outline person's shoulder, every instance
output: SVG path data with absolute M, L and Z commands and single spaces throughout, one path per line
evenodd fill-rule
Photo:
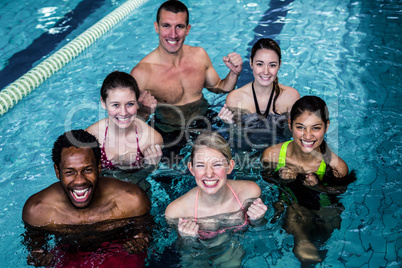
M 161 134 L 156 130 L 141 119 L 137 118 L 135 121 L 135 122 L 137 125 L 137 129 L 141 129 L 143 133 L 139 134 L 141 140 L 143 138 L 142 135 L 145 135 L 145 137 L 147 141 L 147 143 L 152 144 L 158 144 L 163 145 L 163 138 Z
M 229 107 L 239 107 L 239 104 L 244 104 L 244 102 L 246 102 L 250 101 L 250 97 L 248 93 L 251 83 L 249 83 L 239 88 L 232 91 L 228 94 L 226 99 L 226 103 L 228 106 Z
M 193 215 L 193 209 L 195 205 L 195 195 L 197 190 L 197 186 L 185 194 L 170 203 L 167 207 L 165 211 L 165 217 L 173 219 L 183 217 L 188 217 L 192 215 Z
M 156 51 L 154 50 L 142 59 L 138 64 L 134 66 L 130 72 L 131 75 L 137 80 L 141 79 L 144 74 L 147 78 L 148 77 L 147 74 L 151 72 L 153 66 L 156 61 Z
M 104 133 L 106 128 L 106 119 L 108 118 L 104 118 L 88 127 L 85 130 L 93 135 L 99 140 L 100 135 L 101 137 L 100 133 Z
M 346 176 L 349 172 L 349 169 L 345 161 L 333 152 L 331 150 L 331 157 L 330 166 L 337 171 L 335 172 L 336 177 L 342 177 Z
M 278 160 L 280 151 L 282 146 L 285 143 L 283 142 L 272 146 L 265 149 L 262 154 L 261 159 L 262 162 L 274 162 Z
M 298 91 L 292 87 L 280 84 L 280 89 L 281 87 L 282 92 L 279 98 L 278 97 L 278 101 L 281 101 L 283 106 L 287 106 L 287 111 L 290 112 L 291 108 L 295 102 L 299 99 L 300 99 L 300 95 Z
M 246 200 L 252 198 L 258 198 L 261 194 L 261 189 L 256 182 L 247 180 L 228 180 L 229 185 L 233 185 L 232 187 L 235 192 L 238 196 L 242 203 Z
M 151 207 L 150 201 L 146 193 L 140 186 L 114 178 L 110 177 L 100 177 L 99 180 L 98 186 L 100 186 L 106 191 L 106 195 L 111 199 L 110 201 L 116 202 L 116 204 L 132 216 L 140 216 L 145 214 L 149 212 Z
M 50 186 L 44 189 L 39 192 L 34 194 L 28 198 L 24 205 L 22 213 L 22 220 L 32 226 L 44 226 L 50 224 L 53 217 L 54 211 L 57 210 L 58 199 L 60 195 L 58 192 L 60 183 L 58 181 Z

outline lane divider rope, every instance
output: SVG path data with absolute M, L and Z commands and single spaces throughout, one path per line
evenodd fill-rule
M 6 112 L 45 81 L 92 44 L 128 15 L 135 9 L 149 0 L 129 0 L 117 8 L 77 37 L 61 48 L 39 64 L 5 88 L 0 93 L 0 116 L 4 115 Z

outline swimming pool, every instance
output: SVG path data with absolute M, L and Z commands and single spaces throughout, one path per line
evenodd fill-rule
M 351 185 L 342 199 L 345 210 L 342 214 L 342 228 L 334 232 L 325 247 L 328 251 L 326 258 L 318 267 L 401 267 L 401 214 L 401 137 L 400 80 L 401 72 L 400 17 L 401 3 L 397 1 L 315 1 L 311 0 L 281 1 L 216 1 L 208 0 L 200 2 L 183 1 L 189 8 L 192 28 L 185 43 L 205 47 L 220 76 L 226 75 L 227 71 L 221 57 L 234 50 L 246 59 L 254 39 L 264 35 L 279 40 L 283 53 L 283 64 L 279 74 L 281 83 L 294 87 L 303 95 L 314 94 L 326 100 L 330 108 L 331 124 L 327 138 L 331 147 L 352 167 L 358 171 L 358 181 Z M 157 36 L 153 28 L 155 13 L 160 1 L 151 0 L 138 9 L 0 118 L 0 159 L 1 167 L 0 185 L 1 263 L 25 268 L 26 253 L 20 244 L 23 227 L 21 220 L 22 205 L 29 196 L 54 182 L 55 178 L 49 152 L 55 139 L 66 130 L 86 127 L 105 115 L 99 106 L 99 88 L 105 76 L 113 70 L 128 71 L 143 57 L 157 46 Z M 6 2 L 1 8 L 2 39 L 1 69 L 12 55 L 23 50 L 41 34 L 37 15 L 47 13 L 36 11 L 51 6 L 48 1 L 30 3 L 20 0 Z M 274 224 L 258 230 L 252 229 L 246 233 L 246 255 L 243 261 L 243 267 L 295 267 L 299 263 L 292 253 L 293 237 L 281 231 L 281 224 Z M 100 1 L 100 6 L 60 43 L 55 46 L 55 50 L 122 3 L 115 1 Z M 150 177 L 153 192 L 157 194 L 153 208 L 157 220 L 164 220 L 159 214 L 178 192 L 167 193 Z M 269 204 L 275 197 L 271 195 L 270 185 L 259 180 L 256 175 L 244 169 L 240 175 L 256 180 L 265 191 L 263 198 Z M 61 17 L 82 2 L 77 0 L 55 5 L 55 17 Z M 225 95 L 206 94 L 206 98 L 218 109 L 224 101 Z M 170 241 L 161 234 L 154 248 L 163 249 Z M 242 85 L 250 80 L 250 74 L 246 69 L 238 84 Z M 191 180 L 190 176 L 182 176 L 182 182 Z M 56 23 L 54 18 L 49 28 Z M 18 34 L 25 28 L 24 35 Z

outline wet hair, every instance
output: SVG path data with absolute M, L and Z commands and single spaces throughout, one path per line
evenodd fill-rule
M 127 73 L 118 71 L 113 71 L 115 72 L 110 73 L 104 80 L 100 91 L 101 97 L 105 103 L 108 96 L 109 89 L 110 90 L 112 90 L 119 87 L 128 88 L 135 93 L 136 97 L 137 101 L 138 100 L 140 93 L 140 91 L 137 83 L 133 76 Z
M 266 49 L 274 51 L 277 55 L 279 59 L 279 65 L 281 62 L 281 50 L 279 46 L 273 39 L 267 38 L 261 38 L 254 44 L 251 50 L 251 53 L 250 60 L 252 64 L 255 55 L 258 50 L 262 49 Z M 273 110 L 275 114 L 277 114 L 275 105 L 276 101 L 279 96 L 281 92 L 278 81 L 278 77 L 277 76 L 274 82 L 274 90 L 275 94 L 273 102 Z
M 189 12 L 185 4 L 177 0 L 169 0 L 165 2 L 159 7 L 159 8 L 157 12 L 156 21 L 159 25 L 160 15 L 161 11 L 163 10 L 177 14 L 177 13 L 184 12 L 187 14 L 186 25 L 189 25 Z
M 82 129 L 73 130 L 66 132 L 57 138 L 54 144 L 52 151 L 52 160 L 59 170 L 60 170 L 61 155 L 64 148 L 69 148 L 73 146 L 77 148 L 91 148 L 94 154 L 96 161 L 96 165 L 98 166 L 100 162 L 101 156 L 101 152 L 99 143 L 96 137 L 88 132 Z
M 194 158 L 196 150 L 205 147 L 217 150 L 218 151 L 226 158 L 228 162 L 232 159 L 231 149 L 227 141 L 219 134 L 215 132 L 206 132 L 199 135 L 193 144 L 190 157 L 189 162 L 192 162 Z

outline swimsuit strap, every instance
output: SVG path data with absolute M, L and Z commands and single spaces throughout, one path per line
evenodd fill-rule
M 136 135 L 137 147 L 137 161 L 138 159 L 138 158 L 142 153 L 139 146 L 139 138 L 137 130 L 137 127 L 134 120 L 135 131 Z
M 320 164 L 319 168 L 316 173 L 319 177 L 321 181 L 322 180 L 326 170 L 326 164 L 323 158 Z
M 274 172 L 278 171 L 280 168 L 285 166 L 286 164 L 286 156 L 288 144 L 292 141 L 290 140 L 291 141 L 284 142 L 281 147 L 279 155 L 278 164 Z
M 199 188 L 200 189 L 199 187 L 197 190 L 195 204 L 194 220 L 196 223 L 197 219 L 197 215 L 198 201 Z
M 198 197 L 200 188 L 197 189 L 197 190 L 195 202 L 194 220 L 196 223 L 197 219 L 197 215 L 198 203 Z M 227 182 L 226 184 L 229 188 L 237 201 L 242 209 L 244 211 L 245 211 L 243 206 L 239 199 L 232 188 Z
M 102 147 L 105 148 L 106 137 L 107 135 L 108 128 L 108 124 L 109 120 L 107 120 L 106 123 L 105 135 Z
M 273 87 L 271 93 L 267 106 L 266 110 L 265 110 L 264 114 L 261 113 L 259 107 L 257 99 L 255 92 L 254 85 L 254 80 L 252 83 L 252 89 L 254 101 L 256 109 L 257 114 L 262 115 L 264 115 L 266 117 L 268 116 L 269 112 L 273 97 L 274 93 L 275 86 L 275 82 L 273 83 Z
M 291 141 L 284 142 L 281 147 L 279 155 L 278 164 L 274 172 L 278 171 L 280 168 L 285 166 L 286 164 L 286 156 L 288 144 L 293 141 L 289 140 Z M 326 170 L 326 164 L 324 160 L 323 158 L 318 169 L 316 173 L 319 177 L 321 181 L 322 180 Z
M 244 206 L 243 208 L 242 204 L 237 196 L 231 186 L 227 183 L 226 185 L 229 187 L 237 201 L 244 212 Z

